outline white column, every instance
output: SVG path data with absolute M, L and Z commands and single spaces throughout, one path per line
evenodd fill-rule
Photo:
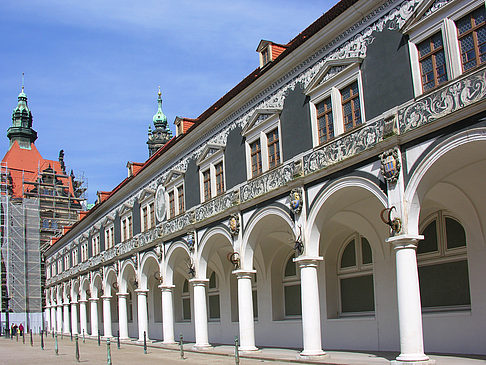
M 63 333 L 66 334 L 70 334 L 70 325 L 71 317 L 70 319 L 69 309 L 70 305 L 68 301 L 66 301 L 63 305 Z
M 112 328 L 111 307 L 111 296 L 103 296 L 103 315 L 104 333 L 104 337 L 107 338 L 111 338 L 112 336 Z
M 252 285 L 251 276 L 257 271 L 236 270 L 232 272 L 237 275 L 238 291 L 238 305 L 239 323 L 240 345 L 239 349 L 242 351 L 253 351 L 258 349 L 255 345 L 254 324 L 253 302 L 252 291 Z
M 49 331 L 51 327 L 51 306 L 50 304 L 46 304 L 45 312 L 45 316 L 46 326 L 45 330 Z
M 52 332 L 56 332 L 57 327 L 56 314 L 56 307 L 53 303 L 53 305 L 51 305 L 51 325 L 50 329 Z
M 135 292 L 137 293 L 138 325 L 138 334 L 139 336 L 138 341 L 144 341 L 144 332 L 146 332 L 146 336 L 147 340 L 149 339 L 148 328 L 147 304 L 147 296 L 148 290 L 144 289 L 136 289 Z
M 206 286 L 209 281 L 208 279 L 191 279 L 190 282 L 193 286 L 194 302 L 194 314 L 195 334 L 196 342 L 194 346 L 196 348 L 202 348 L 209 347 L 208 336 L 207 304 L 206 301 Z
M 128 332 L 127 308 L 127 301 L 128 293 L 117 293 L 118 298 L 118 302 L 119 324 L 119 331 L 120 339 L 129 339 Z
M 322 257 L 300 257 L 294 260 L 300 266 L 301 286 L 302 317 L 303 337 L 303 350 L 300 356 L 314 356 L 323 355 L 326 353 L 322 350 L 321 335 L 321 326 L 320 305 L 318 287 L 318 277 L 317 272 L 318 262 L 322 260 Z
M 56 308 L 57 314 L 57 318 L 56 323 L 57 321 L 57 327 L 56 332 L 60 334 L 61 333 L 62 333 L 63 318 L 62 308 L 62 304 L 58 304 Z M 59 302 L 61 303 L 60 300 Z
M 425 362 L 429 361 L 429 357 L 424 354 L 423 342 L 422 321 L 421 305 L 419 283 L 416 255 L 416 249 L 418 242 L 424 237 L 419 235 L 402 235 L 400 236 L 391 237 L 385 241 L 393 244 L 396 256 L 397 284 L 398 311 L 399 319 L 400 347 L 401 354 L 396 358 L 396 363 Z
M 97 336 L 98 334 L 98 298 L 90 298 L 89 301 L 90 301 L 91 329 L 91 336 Z
M 85 300 L 81 300 L 80 298 L 79 302 L 80 306 L 80 335 L 84 335 L 83 334 L 87 335 L 87 302 L 89 301 Z
M 78 325 L 77 306 L 78 302 L 76 301 L 72 301 L 71 304 L 71 326 L 73 335 L 79 334 L 78 333 Z
M 162 292 L 162 302 L 163 336 L 163 344 L 171 344 L 175 343 L 174 336 L 174 326 L 173 303 L 173 291 L 174 285 L 158 285 Z

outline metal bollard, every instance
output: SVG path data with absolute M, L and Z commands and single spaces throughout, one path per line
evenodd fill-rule
M 57 356 L 58 354 L 58 343 L 57 332 L 55 335 L 55 352 Z
M 235 336 L 235 364 L 238 365 L 239 365 L 240 361 L 239 360 L 239 341 L 238 336 Z
M 106 342 L 107 346 L 107 365 L 112 365 L 111 356 L 110 344 L 110 340 L 108 337 Z
M 85 343 L 85 331 L 83 328 L 83 343 Z
M 70 339 L 72 343 L 73 340 L 73 334 L 71 329 L 70 334 Z
M 16 342 L 18 342 L 19 333 L 17 331 L 16 334 Z
M 75 353 L 76 361 L 79 362 L 80 360 L 79 346 L 78 341 L 78 335 L 75 335 Z
M 120 349 L 120 334 L 118 329 L 117 338 L 117 348 Z
M 30 331 L 30 343 L 32 347 L 33 345 L 33 339 L 32 328 Z
M 101 337 L 100 334 L 100 330 L 98 330 L 98 345 L 99 347 L 101 343 L 100 338 Z
M 179 338 L 180 354 L 180 358 L 183 359 L 184 359 L 184 355 L 183 340 L 183 336 L 181 333 Z
M 44 348 L 44 341 L 43 336 L 43 332 L 41 329 L 40 333 L 41 339 L 40 337 L 41 346 L 42 351 Z
M 144 354 L 147 354 L 147 346 L 146 335 L 146 331 L 144 331 Z
M 22 339 L 24 345 L 25 343 L 25 331 L 26 330 L 22 331 Z

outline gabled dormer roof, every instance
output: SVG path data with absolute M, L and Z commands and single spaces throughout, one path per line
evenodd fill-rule
M 174 170 L 171 170 L 164 181 L 163 185 L 166 186 L 170 184 L 170 183 L 179 179 L 183 177 L 184 175 L 185 174 L 181 171 L 176 169 L 172 169 Z
M 276 115 L 279 116 L 282 110 L 283 109 L 278 109 L 274 108 L 276 109 L 258 109 L 253 113 L 244 129 L 242 131 L 242 135 L 245 135 L 249 133 L 257 127 L 265 122 L 270 118 Z
M 358 64 L 362 62 L 364 58 L 358 57 L 354 57 L 350 58 L 342 59 L 327 60 L 323 65 L 321 69 L 314 77 L 304 91 L 306 95 L 310 94 L 319 88 L 323 84 L 330 80 L 346 69 L 352 65 Z
M 224 151 L 225 147 L 224 145 L 220 144 L 207 144 L 204 148 L 199 158 L 197 159 L 196 164 L 199 165 L 216 153 L 221 152 L 219 151 Z

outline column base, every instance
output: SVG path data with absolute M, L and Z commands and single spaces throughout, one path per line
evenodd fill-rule
M 198 351 L 203 351 L 213 349 L 213 348 L 209 343 L 207 344 L 195 344 L 192 348 L 193 350 Z
M 253 346 L 239 346 L 238 350 L 241 352 L 252 352 L 259 351 L 259 349 L 257 347 Z
M 437 361 L 429 359 L 427 360 L 408 360 L 410 361 L 404 360 L 394 360 L 390 361 L 390 364 L 393 365 L 435 365 Z
M 303 350 L 298 356 L 299 358 L 306 359 L 311 359 L 315 357 L 317 357 L 320 359 L 330 356 L 327 353 L 321 350 Z

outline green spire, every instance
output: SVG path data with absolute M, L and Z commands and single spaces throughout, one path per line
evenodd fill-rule
M 157 113 L 153 116 L 153 121 L 155 128 L 166 128 L 167 126 L 167 118 L 165 114 L 163 113 L 162 108 L 162 101 L 160 87 L 159 85 L 158 96 L 158 109 Z
M 30 149 L 30 144 L 34 142 L 37 138 L 37 132 L 32 128 L 33 118 L 27 103 L 27 96 L 24 91 L 23 76 L 22 77 L 22 84 L 21 91 L 18 96 L 18 106 L 13 110 L 12 117 L 12 125 L 7 132 L 7 136 L 10 140 L 10 147 L 16 139 L 21 147 Z
M 162 100 L 161 95 L 160 86 L 159 86 L 157 103 L 158 101 L 158 108 L 157 112 L 153 117 L 154 130 L 149 125 L 148 134 L 148 139 L 147 143 L 149 151 L 149 157 L 153 154 L 160 148 L 164 145 L 172 138 L 172 134 L 167 124 L 167 119 L 166 115 L 162 112 Z

